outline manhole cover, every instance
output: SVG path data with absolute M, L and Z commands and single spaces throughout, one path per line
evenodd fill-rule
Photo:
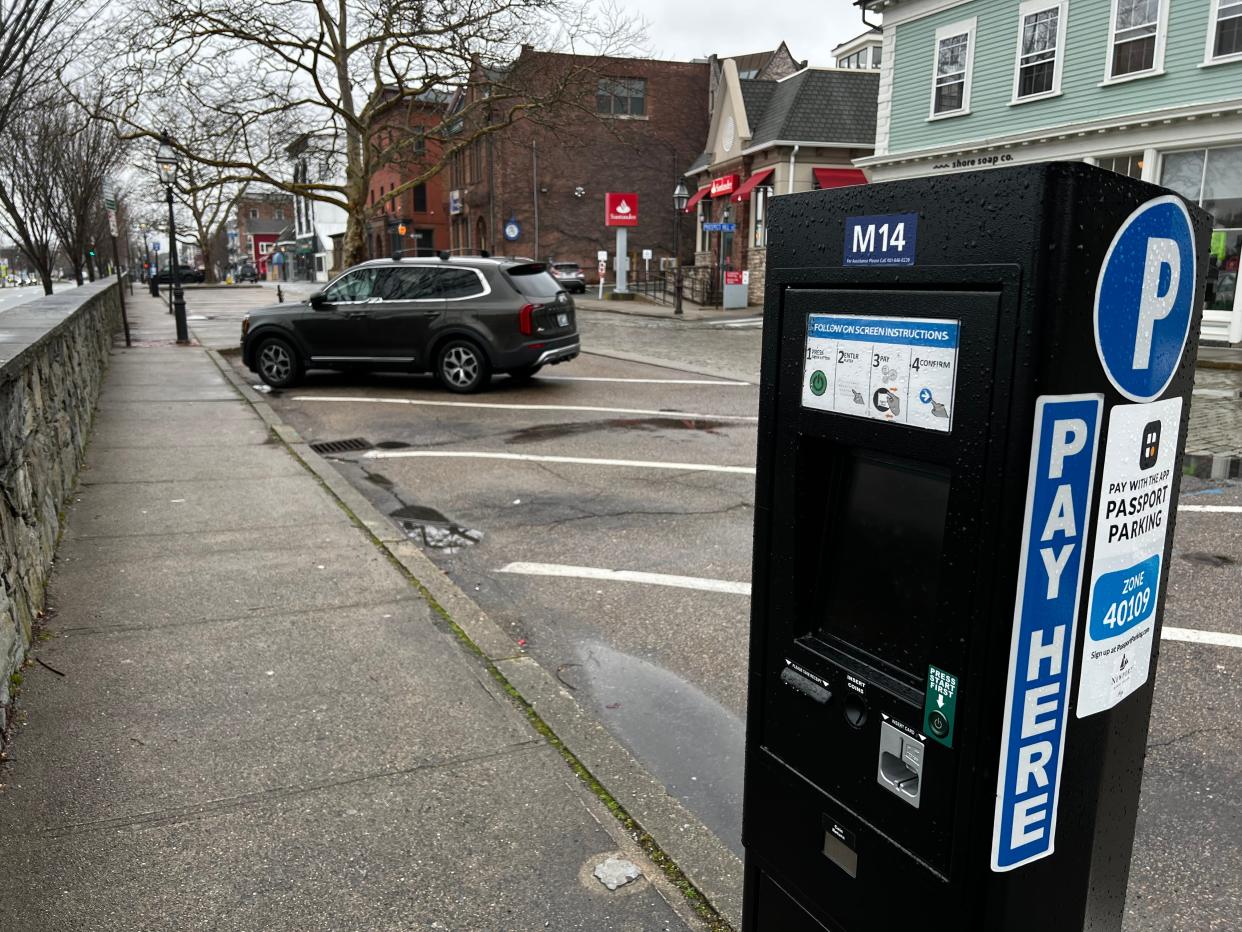
M 310 448 L 320 454 L 329 454 L 364 451 L 372 448 L 370 442 L 362 438 L 351 438 L 351 439 L 332 441 L 320 441 L 311 443 Z

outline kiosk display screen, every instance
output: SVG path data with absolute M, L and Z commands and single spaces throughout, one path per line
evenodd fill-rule
M 829 496 L 819 578 L 823 620 L 818 634 L 840 640 L 919 679 L 925 666 L 924 640 L 936 637 L 939 584 L 951 475 L 948 470 L 874 453 L 849 450 L 841 457 L 834 487 Z

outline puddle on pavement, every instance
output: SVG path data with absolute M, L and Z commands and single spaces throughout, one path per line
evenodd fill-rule
M 1242 478 L 1242 457 L 1234 455 L 1200 454 L 1188 454 L 1184 457 L 1183 474 L 1205 479 L 1235 479 Z
M 385 488 L 390 489 L 394 487 L 394 483 L 388 478 L 380 473 L 369 471 L 364 471 L 364 477 L 367 481 Z
M 1194 563 L 1218 568 L 1235 565 L 1237 561 L 1233 558 L 1226 555 L 1203 552 L 1186 552 L 1179 554 L 1181 559 Z
M 401 441 L 382 441 L 375 444 L 375 447 L 379 449 L 404 449 L 410 447 L 412 444 Z
M 716 700 L 681 677 L 654 664 L 595 642 L 580 648 L 579 664 L 562 667 L 561 681 L 590 693 L 597 704 L 599 718 L 671 792 L 682 800 L 740 857 L 740 818 L 743 778 L 744 722 Z
M 610 420 L 538 425 L 521 429 L 510 434 L 505 441 L 508 445 L 536 442 L 595 432 L 614 430 L 640 430 L 644 431 L 667 430 L 683 430 L 717 434 L 719 429 L 735 425 L 722 421 L 709 419 L 681 418 L 673 416 L 617 419 Z
M 482 531 L 459 526 L 435 509 L 418 505 L 405 505 L 390 514 L 399 524 L 410 539 L 426 547 L 450 554 L 480 542 L 484 536 Z M 384 485 L 384 481 L 376 484 Z

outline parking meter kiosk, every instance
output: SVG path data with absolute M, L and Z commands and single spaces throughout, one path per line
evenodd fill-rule
M 749 932 L 1121 929 L 1196 354 L 1209 230 L 1206 214 L 1166 190 L 1082 164 L 1055 163 L 791 195 L 771 201 L 757 485 L 744 828 L 746 855 L 745 928 Z

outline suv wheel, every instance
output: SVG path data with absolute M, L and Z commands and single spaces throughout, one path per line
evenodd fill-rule
M 443 345 L 437 354 L 436 376 L 448 390 L 459 393 L 472 393 L 481 390 L 490 379 L 490 365 L 483 351 L 474 342 L 464 339 L 454 339 Z
M 294 348 L 284 339 L 272 337 L 262 341 L 257 348 L 255 356 L 258 373 L 263 382 L 274 388 L 285 388 L 297 382 L 301 375 L 301 363 Z

